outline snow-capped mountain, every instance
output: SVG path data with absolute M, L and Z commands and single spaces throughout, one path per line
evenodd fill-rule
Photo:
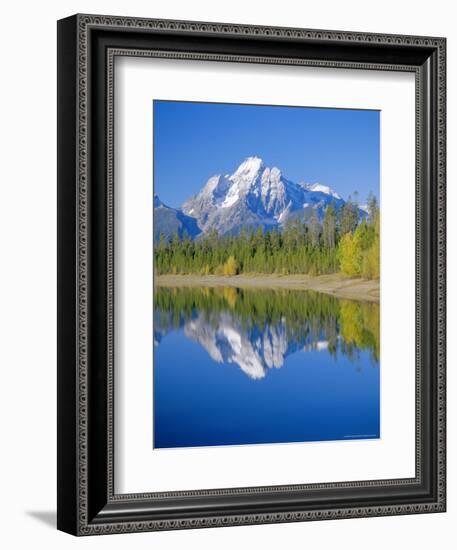
M 294 183 L 286 178 L 278 167 L 267 167 L 259 157 L 253 156 L 244 160 L 233 174 L 212 176 L 198 194 L 186 201 L 182 206 L 182 211 L 187 217 L 195 219 L 199 229 L 204 234 L 215 229 L 219 235 L 239 233 L 243 228 L 255 228 L 260 226 L 266 229 L 279 228 L 283 227 L 287 220 L 297 217 L 306 220 L 316 211 L 318 219 L 322 220 L 326 210 L 331 203 L 338 212 L 346 203 L 332 188 L 319 183 Z M 367 216 L 363 210 L 358 210 L 361 218 Z
M 157 241 L 160 237 L 162 233 L 167 240 L 177 233 L 180 238 L 187 236 L 191 238 L 194 238 L 201 232 L 198 226 L 197 220 L 193 217 L 186 216 L 181 210 L 175 209 L 165 205 L 156 194 L 154 197 L 154 240 Z
M 227 311 L 210 313 L 197 312 L 190 320 L 179 319 L 179 325 L 186 336 L 201 345 L 215 362 L 223 364 L 236 364 L 250 379 L 257 380 L 264 378 L 270 370 L 282 368 L 287 356 L 300 351 L 319 351 L 326 350 L 329 344 L 324 332 L 317 334 L 309 332 L 307 336 L 300 334 L 294 334 L 284 318 L 275 323 L 268 323 L 261 328 L 255 325 L 248 327 L 234 313 Z M 157 347 L 166 335 L 177 328 L 177 318 L 170 313 L 154 310 L 154 343 Z
M 252 379 L 260 379 L 265 377 L 268 369 L 279 368 L 283 366 L 286 355 L 297 351 L 298 345 L 288 341 L 285 321 L 279 326 L 267 326 L 263 333 L 256 327 L 244 331 L 242 325 L 230 312 L 223 312 L 210 318 L 212 322 L 209 322 L 207 316 L 201 315 L 185 324 L 184 334 L 204 347 L 214 361 L 221 363 L 233 363 L 239 366 L 244 373 Z

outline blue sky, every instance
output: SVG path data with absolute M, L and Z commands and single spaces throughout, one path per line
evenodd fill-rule
M 260 156 L 267 166 L 278 166 L 286 178 L 296 182 L 303 181 L 310 183 L 318 182 L 330 186 L 345 199 L 356 191 L 359 195 L 359 202 L 364 203 L 370 190 L 379 198 L 380 158 L 380 111 L 340 109 L 184 102 L 154 100 L 153 104 L 154 116 L 154 191 L 166 205 L 177 207 L 200 190 L 212 175 L 232 173 L 247 156 Z

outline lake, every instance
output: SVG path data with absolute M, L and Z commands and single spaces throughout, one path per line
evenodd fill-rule
M 379 304 L 343 300 L 321 293 L 298 290 L 265 290 L 233 288 L 170 288 L 156 287 L 154 294 L 154 373 L 153 404 L 154 448 L 166 448 L 380 438 L 380 425 Z

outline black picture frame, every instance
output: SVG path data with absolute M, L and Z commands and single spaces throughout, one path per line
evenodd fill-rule
M 445 70 L 446 42 L 444 38 L 300 29 L 94 15 L 75 15 L 58 21 L 58 529 L 76 535 L 83 535 L 346 518 L 445 511 L 445 207 L 446 103 Z M 222 62 L 271 63 L 414 72 L 416 83 L 416 477 L 405 479 L 208 490 L 179 493 L 117 495 L 113 488 L 113 208 L 112 140 L 113 58 L 128 51 L 130 55 L 214 60 Z

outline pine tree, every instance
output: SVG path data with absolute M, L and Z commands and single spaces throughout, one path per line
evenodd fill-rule
M 341 217 L 341 224 L 340 222 L 341 230 L 341 234 L 344 235 L 348 233 L 352 233 L 357 226 L 358 220 L 358 216 L 357 207 L 352 201 L 351 196 L 342 208 Z
M 323 239 L 324 245 L 330 249 L 334 249 L 336 244 L 336 216 L 334 207 L 331 204 L 327 209 L 324 217 L 323 226 Z
M 347 275 L 371 278 L 380 278 L 380 215 L 376 199 L 371 194 L 368 199 L 369 216 L 366 220 L 358 221 L 358 207 L 350 199 L 338 216 L 334 205 L 328 206 L 321 226 L 317 216 L 317 212 L 314 208 L 308 221 L 297 219 L 287 221 L 283 230 L 264 231 L 262 227 L 249 230 L 242 230 L 238 236 L 219 236 L 214 230 L 202 239 L 192 240 L 187 237 L 181 238 L 176 234 L 170 239 L 161 234 L 154 248 L 154 270 L 159 275 L 164 273 L 187 274 L 194 273 L 207 276 L 211 274 L 232 276 L 241 273 L 319 274 L 340 272 Z
M 308 222 L 309 234 L 310 239 L 310 243 L 313 247 L 317 247 L 319 244 L 320 226 L 315 209 L 314 209 Z
M 368 196 L 367 203 L 370 223 L 375 223 L 377 215 L 378 215 L 378 206 L 376 197 L 370 192 Z

